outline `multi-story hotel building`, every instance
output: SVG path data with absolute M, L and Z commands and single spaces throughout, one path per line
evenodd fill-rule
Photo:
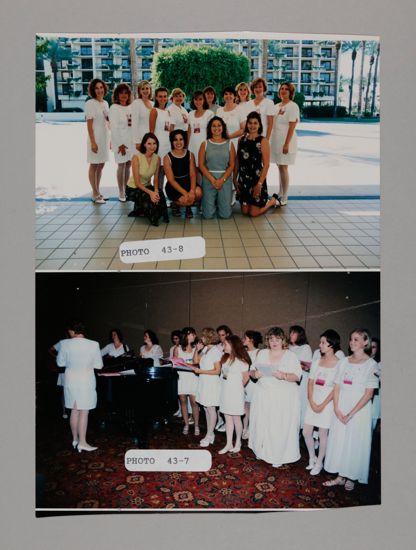
M 306 102 L 314 101 L 333 105 L 336 87 L 335 78 L 336 48 L 335 41 L 291 40 L 267 40 L 267 63 L 262 63 L 262 52 L 265 42 L 260 40 L 234 39 L 221 40 L 213 39 L 170 39 L 136 38 L 136 50 L 138 73 L 138 80 L 150 80 L 153 57 L 156 52 L 178 44 L 222 46 L 249 57 L 250 70 L 252 79 L 262 75 L 267 80 L 269 89 L 268 94 L 273 97 L 281 81 L 288 80 L 293 82 L 298 90 L 304 94 Z M 57 86 L 58 96 L 62 107 L 83 107 L 87 94 L 88 82 L 93 78 L 98 77 L 112 85 L 120 81 L 131 82 L 130 49 L 129 39 L 113 38 L 59 38 L 59 46 L 66 54 L 57 59 Z M 48 85 L 48 110 L 54 110 L 55 104 L 51 60 L 38 58 L 36 66 L 37 73 L 51 76 Z M 265 66 L 265 74 L 262 73 Z

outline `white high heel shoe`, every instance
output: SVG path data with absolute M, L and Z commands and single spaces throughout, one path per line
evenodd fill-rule
M 226 445 L 225 447 L 218 451 L 218 454 L 224 454 L 228 452 L 232 452 L 233 450 L 233 446 L 231 443 L 230 445 Z
M 75 450 L 76 449 L 78 445 L 78 441 L 77 440 L 73 440 L 72 442 L 72 446 Z
M 207 447 L 211 444 L 213 444 L 215 439 L 215 435 L 208 436 L 208 435 L 200 441 L 200 446 L 203 447 Z
M 88 446 L 82 446 L 78 444 L 77 448 L 79 453 L 82 453 L 80 452 L 85 451 L 89 452 L 94 451 L 98 449 L 98 447 Z

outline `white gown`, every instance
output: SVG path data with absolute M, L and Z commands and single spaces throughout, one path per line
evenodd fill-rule
M 319 405 L 325 400 L 334 388 L 334 380 L 338 371 L 339 366 L 339 362 L 332 368 L 323 367 L 319 365 L 320 359 L 313 362 L 309 375 L 309 380 L 314 382 L 313 389 L 312 398 L 315 403 Z M 313 412 L 308 399 L 304 420 L 304 424 L 322 428 L 329 429 L 334 414 L 333 401 L 327 404 L 324 410 L 319 413 Z
M 65 407 L 72 409 L 76 403 L 77 410 L 87 410 L 94 409 L 97 403 L 96 384 L 94 369 L 101 369 L 103 365 L 102 359 L 98 342 L 93 341 L 88 339 L 75 337 L 67 340 L 60 341 L 60 347 L 57 358 L 57 366 L 66 368 L 65 373 L 64 391 Z
M 136 151 L 132 138 L 132 120 L 131 105 L 124 106 L 117 104 L 112 104 L 109 111 L 109 116 L 111 135 L 111 147 L 117 164 L 125 163 L 131 160 L 132 156 Z M 120 145 L 125 145 L 127 148 L 126 153 L 123 157 L 118 151 Z
M 109 128 L 108 124 L 109 120 L 109 106 L 106 100 L 101 101 L 101 102 L 95 99 L 89 99 L 85 105 L 85 112 L 86 120 L 93 120 L 93 130 L 98 149 L 97 153 L 92 152 L 91 147 L 91 143 L 88 132 L 87 135 L 87 162 L 90 164 L 100 164 L 108 161 L 109 143 Z
M 302 370 L 302 376 L 300 384 L 301 415 L 300 426 L 303 429 L 304 422 L 304 418 L 308 402 L 308 388 L 309 372 Z M 300 361 L 311 362 L 312 360 L 312 350 L 308 344 L 305 344 L 301 346 L 293 345 L 289 345 L 289 349 L 294 352 Z
M 133 101 L 131 105 L 132 115 L 132 135 L 133 143 L 137 144 L 141 143 L 142 139 L 145 134 L 149 132 L 149 120 L 151 109 L 147 108 L 142 99 L 139 98 Z M 153 102 L 151 102 L 151 103 L 153 107 Z
M 242 376 L 242 372 L 248 372 L 249 366 L 248 364 L 236 358 L 232 363 L 228 359 L 222 366 L 221 377 L 220 412 L 224 414 L 233 415 L 244 415 L 244 388 Z
M 361 483 L 367 483 L 370 463 L 372 432 L 372 407 L 371 400 L 352 417 L 347 424 L 343 424 L 334 414 L 330 429 L 324 467 L 327 472 L 336 473 L 353 481 L 357 480 Z M 369 388 L 376 389 L 379 383 L 376 374 L 377 364 L 374 360 L 369 358 L 366 362 L 359 364 L 351 364 L 347 356 L 340 363 L 335 382 L 340 388 L 338 406 L 343 414 L 348 414 Z
M 201 117 L 196 117 L 195 115 L 196 111 L 191 111 L 189 114 L 189 125 L 191 130 L 189 143 L 188 147 L 190 151 L 194 154 L 196 166 L 198 167 L 199 155 L 199 150 L 202 142 L 206 141 L 207 131 L 207 126 L 209 121 L 215 114 L 211 111 L 207 109 Z
M 198 376 L 192 372 L 178 371 L 178 395 L 196 395 L 198 386 Z M 194 351 L 188 352 L 183 350 L 181 346 L 178 349 L 178 357 L 188 363 L 193 364 L 193 359 Z
M 240 115 L 243 121 L 246 122 L 248 114 L 254 110 L 251 101 L 246 101 L 248 102 L 243 102 L 239 103 L 237 107 L 240 113 Z
M 263 376 L 257 381 L 251 405 L 249 446 L 258 458 L 272 464 L 282 464 L 295 462 L 300 459 L 299 444 L 299 431 L 300 411 L 299 388 L 295 382 L 290 382 L 272 377 Z M 293 352 L 287 349 L 279 363 L 273 367 L 284 372 L 296 374 L 300 379 L 302 372 L 299 361 Z M 262 364 L 270 364 L 269 349 L 259 351 L 255 365 Z
M 218 375 L 208 375 L 200 374 L 199 377 L 198 386 L 195 400 L 203 406 L 219 406 L 220 402 L 220 380 Z M 212 370 L 217 362 L 219 362 L 222 356 L 222 353 L 215 345 L 209 349 L 206 347 L 202 350 L 200 359 L 199 368 L 203 370 Z
M 295 130 L 289 144 L 289 149 L 287 154 L 283 154 L 283 146 L 285 142 L 289 128 L 289 122 L 299 122 L 300 118 L 299 106 L 291 100 L 287 105 L 283 105 L 280 103 L 275 106 L 275 114 L 270 148 L 271 154 L 271 161 L 280 165 L 291 165 L 295 163 L 297 151 L 297 135 Z
M 244 389 L 245 391 L 245 401 L 250 403 L 252 400 L 256 384 L 256 382 L 252 380 L 251 376 L 250 378 Z M 252 362 L 252 364 L 250 368 L 250 370 L 254 370 L 254 364 L 257 356 L 260 351 L 259 349 L 254 349 L 256 350 L 248 351 L 248 355 L 249 355 Z

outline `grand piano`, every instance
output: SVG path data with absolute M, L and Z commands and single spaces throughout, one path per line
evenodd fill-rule
M 127 354 L 117 358 L 103 357 L 104 367 L 97 375 L 98 412 L 102 425 L 106 428 L 127 430 L 136 444 L 143 448 L 147 448 L 149 432 L 152 428 L 165 424 L 178 408 L 177 381 L 178 377 L 177 372 L 169 361 L 164 361 L 163 366 L 155 366 L 152 359 L 145 359 L 137 357 L 132 354 Z

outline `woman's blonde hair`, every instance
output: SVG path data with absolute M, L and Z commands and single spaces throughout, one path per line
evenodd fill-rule
M 141 90 L 145 85 L 148 85 L 150 88 L 150 92 L 149 99 L 152 99 L 152 88 L 150 82 L 146 80 L 142 80 L 138 83 L 137 88 L 137 94 L 138 98 L 140 98 L 142 97 Z
M 254 95 L 254 89 L 260 82 L 263 86 L 264 93 L 266 93 L 268 88 L 267 85 L 267 83 L 265 79 L 261 77 L 258 77 L 251 82 L 250 87 L 251 90 Z
M 201 337 L 203 337 L 207 345 L 215 344 L 218 343 L 218 335 L 215 329 L 210 327 L 207 327 L 203 329 L 201 333 Z
M 174 88 L 172 91 L 169 99 L 172 100 L 173 97 L 179 95 L 179 94 L 183 94 L 184 96 L 184 98 L 186 98 L 186 94 L 185 93 L 182 89 L 178 88 Z
M 275 337 L 280 338 L 282 341 L 282 348 L 284 349 L 288 349 L 288 339 L 283 330 L 279 327 L 271 327 L 267 332 L 265 336 L 266 342 L 267 342 L 267 346 L 270 347 L 269 344 L 269 339 L 274 336 Z
M 236 98 L 236 103 L 240 103 L 240 99 L 238 93 L 240 89 L 240 88 L 245 87 L 247 88 L 248 94 L 247 101 L 251 100 L 250 99 L 250 86 L 248 83 L 244 82 L 240 82 L 235 86 Z

